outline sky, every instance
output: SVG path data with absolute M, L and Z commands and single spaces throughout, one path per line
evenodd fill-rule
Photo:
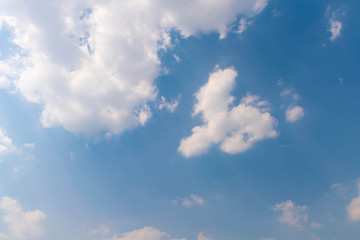
M 360 39 L 360 2 L 356 0 L 206 0 L 169 1 L 165 0 L 68 0 L 50 1 L 0 0 L 0 239 L 95 240 L 357 240 L 360 233 Z

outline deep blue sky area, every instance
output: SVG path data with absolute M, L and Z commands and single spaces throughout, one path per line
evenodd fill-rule
M 181 5 L 161 0 L 145 1 L 83 1 L 72 5 L 64 1 L 52 4 L 39 0 L 32 6 L 20 0 L 0 2 L 0 141 L 0 239 L 95 240 L 316 240 L 357 240 L 360 233 L 360 29 L 360 1 L 277 0 L 213 1 L 187 0 Z M 226 143 L 233 136 L 242 140 L 231 144 L 233 151 L 226 149 Z M 257 100 L 250 101 L 251 96 L 258 96 Z M 195 15 L 191 9 L 198 9 Z

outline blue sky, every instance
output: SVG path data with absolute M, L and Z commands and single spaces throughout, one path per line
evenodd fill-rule
M 0 239 L 149 240 L 277 240 L 358 239 L 360 232 L 360 152 L 359 148 L 360 94 L 359 1 L 293 1 L 273 0 L 215 1 L 188 0 L 180 2 L 159 0 L 145 1 L 116 0 L 46 1 L 0 0 Z

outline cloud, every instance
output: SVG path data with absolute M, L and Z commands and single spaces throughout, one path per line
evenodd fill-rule
M 338 191 L 336 192 L 342 195 L 344 194 L 348 191 L 348 187 L 343 184 L 339 183 L 336 183 L 332 185 L 331 188 L 332 189 Z
M 0 233 L 0 239 L 8 239 L 8 236 L 6 234 Z
M 360 221 L 360 181 L 358 181 L 357 185 L 359 192 L 359 193 L 358 197 L 352 199 L 350 203 L 347 207 L 347 211 L 351 221 Z
M 302 107 L 298 106 L 293 106 L 295 107 L 289 107 L 286 111 L 286 120 L 289 122 L 294 122 L 300 119 L 304 116 L 304 111 Z
M 165 232 L 161 232 L 161 231 L 155 228 L 151 227 L 144 227 L 144 228 L 130 232 L 127 232 L 123 234 L 119 237 L 120 236 L 115 236 L 111 238 L 103 239 L 104 240 L 186 240 L 186 238 L 170 238 L 170 235 Z M 198 236 L 198 240 L 207 240 L 207 238 L 200 239 Z M 202 232 L 201 235 L 202 237 Z
M 335 41 L 337 39 L 341 36 L 341 32 L 343 27 L 342 19 L 346 14 L 345 8 L 344 6 L 335 10 L 331 12 L 331 6 L 328 6 L 327 10 L 327 14 L 330 15 L 329 20 L 329 26 L 328 30 L 331 34 L 330 39 L 331 41 Z
M 198 239 L 199 240 L 211 240 L 211 239 L 204 236 L 203 233 L 204 232 L 199 233 L 197 240 Z
M 264 239 L 260 239 L 263 240 L 275 240 L 275 238 L 262 238 Z
M 239 1 L 235 0 L 221 1 L 188 0 L 180 1 L 154 0 L 144 1 L 90 0 L 72 1 L 66 0 L 54 1 L 40 0 L 35 4 L 22 0 L 3 0 L 1 6 L 0 25 L 7 25 L 11 32 L 11 43 L 19 49 L 18 53 L 0 61 L 0 83 L 2 87 L 11 86 L 28 101 L 39 104 L 43 108 L 40 120 L 44 127 L 62 126 L 69 131 L 77 133 L 92 134 L 107 132 L 118 134 L 125 130 L 145 124 L 151 116 L 150 102 L 155 100 L 158 92 L 154 81 L 161 73 L 161 62 L 157 52 L 170 48 L 172 40 L 169 33 L 173 30 L 179 31 L 184 38 L 204 32 L 218 32 L 224 38 L 231 23 L 235 21 L 238 15 L 253 16 L 260 13 L 267 4 L 267 0 L 251 0 Z
M 181 201 L 181 203 L 182 205 L 187 207 L 191 207 L 195 205 L 203 206 L 205 202 L 204 202 L 203 198 L 197 195 L 193 194 L 192 195 L 191 193 L 190 198 L 186 198 Z
M 300 99 L 299 95 L 294 88 L 286 88 L 281 92 L 280 96 L 284 98 L 284 99 L 287 103 L 287 108 L 285 112 L 286 120 L 288 122 L 294 122 L 304 117 L 304 110 L 302 106 L 297 105 L 297 103 Z M 285 83 L 281 80 L 279 80 L 277 84 L 277 86 L 281 86 Z
M 12 140 L 12 139 L 8 137 L 5 131 L 0 128 L 0 156 L 4 156 L 14 152 L 16 151 L 16 147 L 13 145 Z
M 200 155 L 204 153 L 214 144 L 219 144 L 222 151 L 232 154 L 240 153 L 245 151 L 252 147 L 256 142 L 266 138 L 273 138 L 277 136 L 275 128 L 277 122 L 271 115 L 268 110 L 266 101 L 260 101 L 258 96 L 248 94 L 241 99 L 240 103 L 236 106 L 232 106 L 235 100 L 235 98 L 229 94 L 235 85 L 235 79 L 238 73 L 232 68 L 223 69 L 216 68 L 210 75 L 208 82 L 200 88 L 195 95 L 197 102 L 194 106 L 194 110 L 193 115 L 201 114 L 204 125 L 194 127 L 192 130 L 192 135 L 181 140 L 178 151 L 186 157 L 190 157 Z
M 3 218 L 4 223 L 8 224 L 9 230 L 10 231 L 9 235 L 11 239 L 26 239 L 39 238 L 44 235 L 44 229 L 42 223 L 46 216 L 43 212 L 39 210 L 23 212 L 20 204 L 15 200 L 9 197 L 5 196 L 0 199 L 0 209 L 6 212 Z
M 23 147 L 32 149 L 35 148 L 35 143 L 27 143 L 23 144 Z
M 104 225 L 101 225 L 100 227 L 96 229 L 92 229 L 90 230 L 90 234 L 95 235 L 106 235 L 110 232 L 110 228 Z
M 247 28 L 249 24 L 245 18 L 241 18 L 239 22 L 239 24 L 238 28 L 237 33 L 242 34 Z
M 339 36 L 340 38 L 342 26 L 342 22 L 332 19 L 329 20 L 330 26 L 329 32 L 330 30 L 331 34 L 330 40 L 332 41 L 335 41 Z
M 307 210 L 307 206 L 299 206 L 295 204 L 296 203 L 290 200 L 276 204 L 272 209 L 272 210 L 276 212 L 280 210 L 281 214 L 278 219 L 280 222 L 288 224 L 290 226 L 300 227 L 305 223 L 307 223 L 308 215 Z
M 181 97 L 181 95 L 178 95 L 180 96 L 176 99 L 174 99 L 170 102 L 167 102 L 165 97 L 161 96 L 161 103 L 158 108 L 161 110 L 164 108 L 171 112 L 172 114 L 178 106 L 179 105 L 179 101 Z

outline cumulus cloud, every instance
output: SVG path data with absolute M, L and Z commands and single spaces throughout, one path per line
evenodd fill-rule
M 144 227 L 144 228 L 130 232 L 127 232 L 123 234 L 119 237 L 120 236 L 115 236 L 111 238 L 103 239 L 104 240 L 186 240 L 186 238 L 171 238 L 169 234 L 165 232 L 161 232 L 161 231 L 155 228 L 151 227 Z M 201 232 L 198 236 L 198 240 L 210 240 L 210 239 L 203 237 L 202 233 Z M 204 238 L 199 238 L 202 237 Z
M 125 130 L 145 124 L 151 116 L 151 110 L 148 103 L 157 98 L 157 90 L 154 80 L 161 72 L 161 62 L 157 52 L 170 47 L 171 43 L 170 31 L 178 30 L 184 38 L 202 32 L 217 32 L 225 38 L 229 25 L 240 15 L 253 16 L 261 12 L 267 4 L 267 0 L 251 0 L 239 1 L 235 0 L 221 1 L 188 0 L 182 1 L 152 0 L 147 1 L 133 0 L 89 0 L 73 1 L 65 0 L 55 1 L 39 0 L 35 3 L 23 0 L 1 0 L 0 25 L 7 25 L 12 33 L 11 43 L 20 49 L 18 53 L 0 61 L 0 86 L 5 87 L 11 86 L 28 101 L 40 104 L 43 109 L 40 120 L 45 128 L 59 125 L 72 132 L 91 134 L 102 132 L 120 133 Z
M 358 197 L 352 199 L 350 203 L 347 207 L 347 211 L 350 219 L 352 221 L 360 221 L 360 180 L 359 180 L 357 185 L 359 192 L 359 193 Z
M 294 204 L 296 203 L 290 200 L 288 200 L 277 204 L 271 209 L 276 212 L 281 212 L 281 214 L 278 219 L 280 222 L 288 224 L 290 226 L 300 227 L 304 224 L 307 223 L 308 215 L 307 210 L 308 210 L 307 206 L 301 206 Z
M 286 120 L 288 122 L 294 122 L 304 117 L 304 108 L 296 104 L 300 99 L 299 95 L 294 88 L 286 88 L 281 92 L 280 96 L 281 96 L 289 103 L 285 112 Z M 279 86 L 283 85 L 285 83 L 281 80 L 276 84 Z
M 235 100 L 235 98 L 229 94 L 235 85 L 235 79 L 238 73 L 232 68 L 223 69 L 216 68 L 210 75 L 207 83 L 201 87 L 195 95 L 197 102 L 194 106 L 194 110 L 193 115 L 201 114 L 204 125 L 193 127 L 191 136 L 182 139 L 178 151 L 186 157 L 190 157 L 203 154 L 214 144 L 219 144 L 222 151 L 232 154 L 240 153 L 245 151 L 252 147 L 255 143 L 263 139 L 276 137 L 277 133 L 275 129 L 276 121 L 270 114 L 266 101 L 260 101 L 259 97 L 254 95 L 249 94 L 242 98 L 240 102 L 237 106 L 232 106 Z
M 341 36 L 341 32 L 343 27 L 342 19 L 345 15 L 346 13 L 344 7 L 337 9 L 336 10 L 331 12 L 331 8 L 329 5 L 327 9 L 327 14 L 330 15 L 329 20 L 329 26 L 328 30 L 331 34 L 330 39 L 331 41 L 335 41 L 337 39 Z
M 0 156 L 4 156 L 11 153 L 16 151 L 16 147 L 13 145 L 12 140 L 13 139 L 9 138 L 4 130 L 0 128 Z
M 46 216 L 42 211 L 38 210 L 32 211 L 28 211 L 24 212 L 20 204 L 15 200 L 9 197 L 5 196 L 0 199 L 0 209 L 6 213 L 2 219 L 4 223 L 8 225 L 9 229 L 9 239 L 28 239 L 39 238 L 44 235 L 44 227 L 41 225 Z
M 304 111 L 302 107 L 300 106 L 293 106 L 295 107 L 291 107 L 286 110 L 286 120 L 289 122 L 294 122 L 300 119 L 304 116 Z
M 161 97 L 161 103 L 158 108 L 161 110 L 165 108 L 166 109 L 172 113 L 173 113 L 178 106 L 179 105 L 179 101 L 181 97 L 179 94 L 179 97 L 176 99 L 171 100 L 170 102 L 166 101 L 166 98 L 162 96 Z

